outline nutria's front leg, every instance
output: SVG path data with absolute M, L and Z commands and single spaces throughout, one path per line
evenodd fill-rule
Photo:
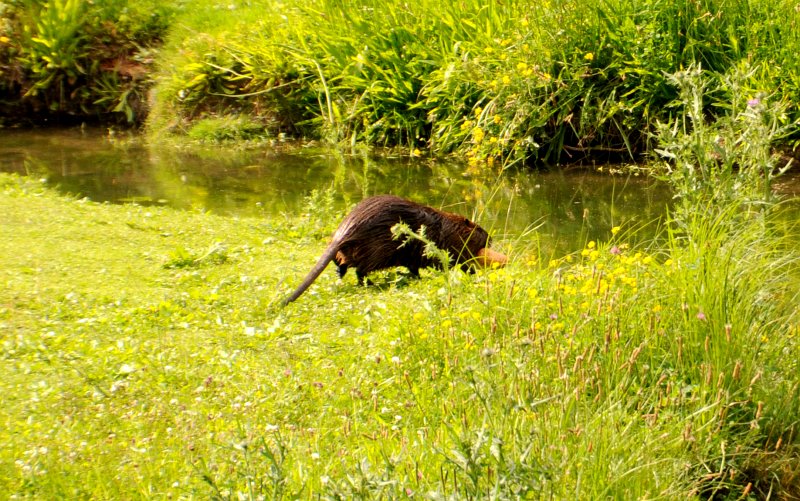
M 412 278 L 418 279 L 420 278 L 419 267 L 417 266 L 408 266 L 407 268 Z
M 342 278 L 344 277 L 348 269 L 348 265 L 346 264 L 337 264 L 337 272 L 339 277 Z
M 362 273 L 362 271 L 361 270 L 357 268 L 356 271 L 357 280 L 359 285 L 365 285 L 366 279 L 366 274 Z

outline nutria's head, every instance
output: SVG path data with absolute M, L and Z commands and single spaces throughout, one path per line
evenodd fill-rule
M 474 258 L 477 264 L 484 267 L 489 267 L 495 264 L 502 266 L 506 264 L 507 258 L 502 254 L 488 249 L 491 242 L 489 235 L 484 229 L 467 218 L 459 215 L 446 213 L 446 217 L 450 224 L 454 241 L 448 241 L 445 247 L 452 251 L 458 249 L 456 262 L 464 262 Z

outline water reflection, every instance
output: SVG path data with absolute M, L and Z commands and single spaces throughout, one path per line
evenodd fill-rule
M 432 163 L 405 158 L 376 159 L 310 149 L 285 153 L 267 149 L 239 152 L 216 148 L 184 150 L 146 147 L 137 140 L 111 138 L 103 129 L 34 131 L 0 130 L 0 170 L 43 178 L 62 191 L 101 202 L 160 204 L 186 209 L 201 209 L 228 215 L 254 216 L 302 211 L 304 198 L 313 190 L 334 189 L 340 210 L 371 194 L 393 193 L 472 217 L 503 238 L 514 238 L 533 226 L 540 226 L 536 233 L 554 250 L 573 251 L 589 239 L 607 239 L 611 226 L 641 226 L 661 218 L 671 197 L 666 189 L 643 177 L 610 175 L 584 171 L 540 173 L 527 171 L 466 177 L 461 166 L 453 163 Z

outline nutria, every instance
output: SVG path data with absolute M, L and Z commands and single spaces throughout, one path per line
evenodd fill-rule
M 507 262 L 505 255 L 487 249 L 490 240 L 486 231 L 463 216 L 442 211 L 391 195 L 379 195 L 362 200 L 346 217 L 339 226 L 327 248 L 301 284 L 283 303 L 287 304 L 295 300 L 309 287 L 331 261 L 336 263 L 339 276 L 343 277 L 349 268 L 355 268 L 359 284 L 363 283 L 366 275 L 373 271 L 399 266 L 406 267 L 413 277 L 418 277 L 420 268 L 431 267 L 441 268 L 441 262 L 424 254 L 424 244 L 418 240 L 404 241 L 393 238 L 391 228 L 398 223 L 403 222 L 416 232 L 425 226 L 425 235 L 439 248 L 450 252 L 451 265 L 460 264 L 466 269 L 473 265 L 487 266 L 496 263 L 502 266 Z

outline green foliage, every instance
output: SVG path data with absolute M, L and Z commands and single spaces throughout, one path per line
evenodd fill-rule
M 734 69 L 728 74 L 711 76 L 696 65 L 668 77 L 671 83 L 680 89 L 677 117 L 670 122 L 658 124 L 659 149 L 654 150 L 665 160 L 654 167 L 654 174 L 669 183 L 680 200 L 678 219 L 685 221 L 693 218 L 699 208 L 708 207 L 724 211 L 733 206 L 745 217 L 751 212 L 762 210 L 773 201 L 772 186 L 775 178 L 791 167 L 791 163 L 778 167 L 778 157 L 773 151 L 773 145 L 783 139 L 794 124 L 787 123 L 786 104 L 775 100 L 777 96 L 753 92 L 749 85 L 759 68 L 748 69 L 745 65 Z M 723 98 L 712 104 L 725 111 L 711 124 L 706 117 L 707 98 L 720 94 Z M 714 83 L 720 88 L 707 88 Z
M 6 92 L 0 104 L 5 115 L 12 120 L 32 119 L 72 115 L 104 116 L 130 123 L 143 120 L 145 112 L 145 93 L 152 82 L 147 75 L 153 56 L 149 47 L 157 44 L 165 30 L 175 8 L 160 2 L 129 2 L 125 0 L 106 0 L 90 3 L 74 0 L 24 0 L 0 4 L 6 22 L 0 29 L 0 88 Z
M 440 263 L 444 272 L 449 272 L 451 257 L 447 250 L 437 248 L 436 243 L 426 236 L 426 229 L 424 225 L 420 227 L 419 231 L 415 232 L 406 224 L 401 222 L 394 225 L 391 229 L 393 239 L 398 240 L 402 240 L 400 247 L 402 247 L 413 241 L 420 241 L 423 245 L 423 254 L 427 257 L 434 259 Z
M 655 0 L 622 1 L 606 0 L 592 7 L 580 2 L 427 2 L 406 3 L 365 0 L 334 0 L 313 4 L 299 0 L 284 3 L 254 2 L 228 10 L 210 0 L 197 12 L 187 12 L 169 38 L 151 129 L 157 134 L 162 130 L 184 131 L 191 120 L 241 107 L 274 130 L 323 138 L 335 143 L 407 146 L 440 155 L 455 152 L 468 159 L 473 169 L 536 160 L 561 160 L 612 155 L 634 157 L 648 147 L 657 122 L 669 120 L 670 106 L 679 93 L 666 77 L 697 63 L 709 71 L 712 87 L 722 89 L 725 77 L 747 63 L 758 71 L 749 76 L 749 85 L 785 104 L 788 117 L 798 117 L 797 53 L 800 49 L 800 30 L 795 29 L 794 3 Z M 720 118 L 736 110 L 707 106 L 704 111 Z M 786 132 L 796 136 L 794 124 Z
M 35 95 L 39 90 L 49 88 L 57 76 L 63 78 L 54 85 L 60 94 L 64 93 L 64 85 L 75 80 L 87 71 L 80 64 L 81 54 L 79 48 L 84 43 L 82 29 L 85 6 L 84 2 L 77 0 L 50 0 L 43 5 L 38 13 L 36 22 L 34 26 L 27 25 L 23 28 L 29 47 L 21 61 L 29 68 L 36 83 L 27 91 L 26 95 Z
M 708 71 L 708 86 L 728 98 L 724 79 L 744 66 L 754 69 L 747 85 L 778 103 L 784 103 L 789 126 L 779 141 L 796 145 L 800 77 L 800 38 L 793 1 L 605 0 L 591 7 L 581 2 L 507 2 L 487 4 L 476 0 L 414 3 L 349 0 L 226 3 L 211 0 L 186 4 L 113 0 L 86 3 L 72 0 L 7 0 L 0 4 L 0 87 L 10 97 L 0 102 L 12 114 L 31 108 L 43 114 L 112 115 L 133 123 L 142 120 L 152 104 L 148 122 L 153 139 L 191 132 L 196 121 L 247 115 L 254 124 L 252 134 L 321 138 L 335 144 L 397 146 L 434 155 L 457 154 L 468 160 L 472 170 L 538 160 L 561 161 L 615 157 L 635 158 L 651 146 L 656 123 L 669 121 L 670 106 L 679 93 L 666 77 L 697 64 Z M 737 111 L 709 102 L 703 111 L 716 119 Z M 165 46 L 156 55 L 152 50 L 168 31 Z M 145 93 L 154 81 L 158 84 L 149 103 Z M 154 59 L 158 75 L 150 76 Z

